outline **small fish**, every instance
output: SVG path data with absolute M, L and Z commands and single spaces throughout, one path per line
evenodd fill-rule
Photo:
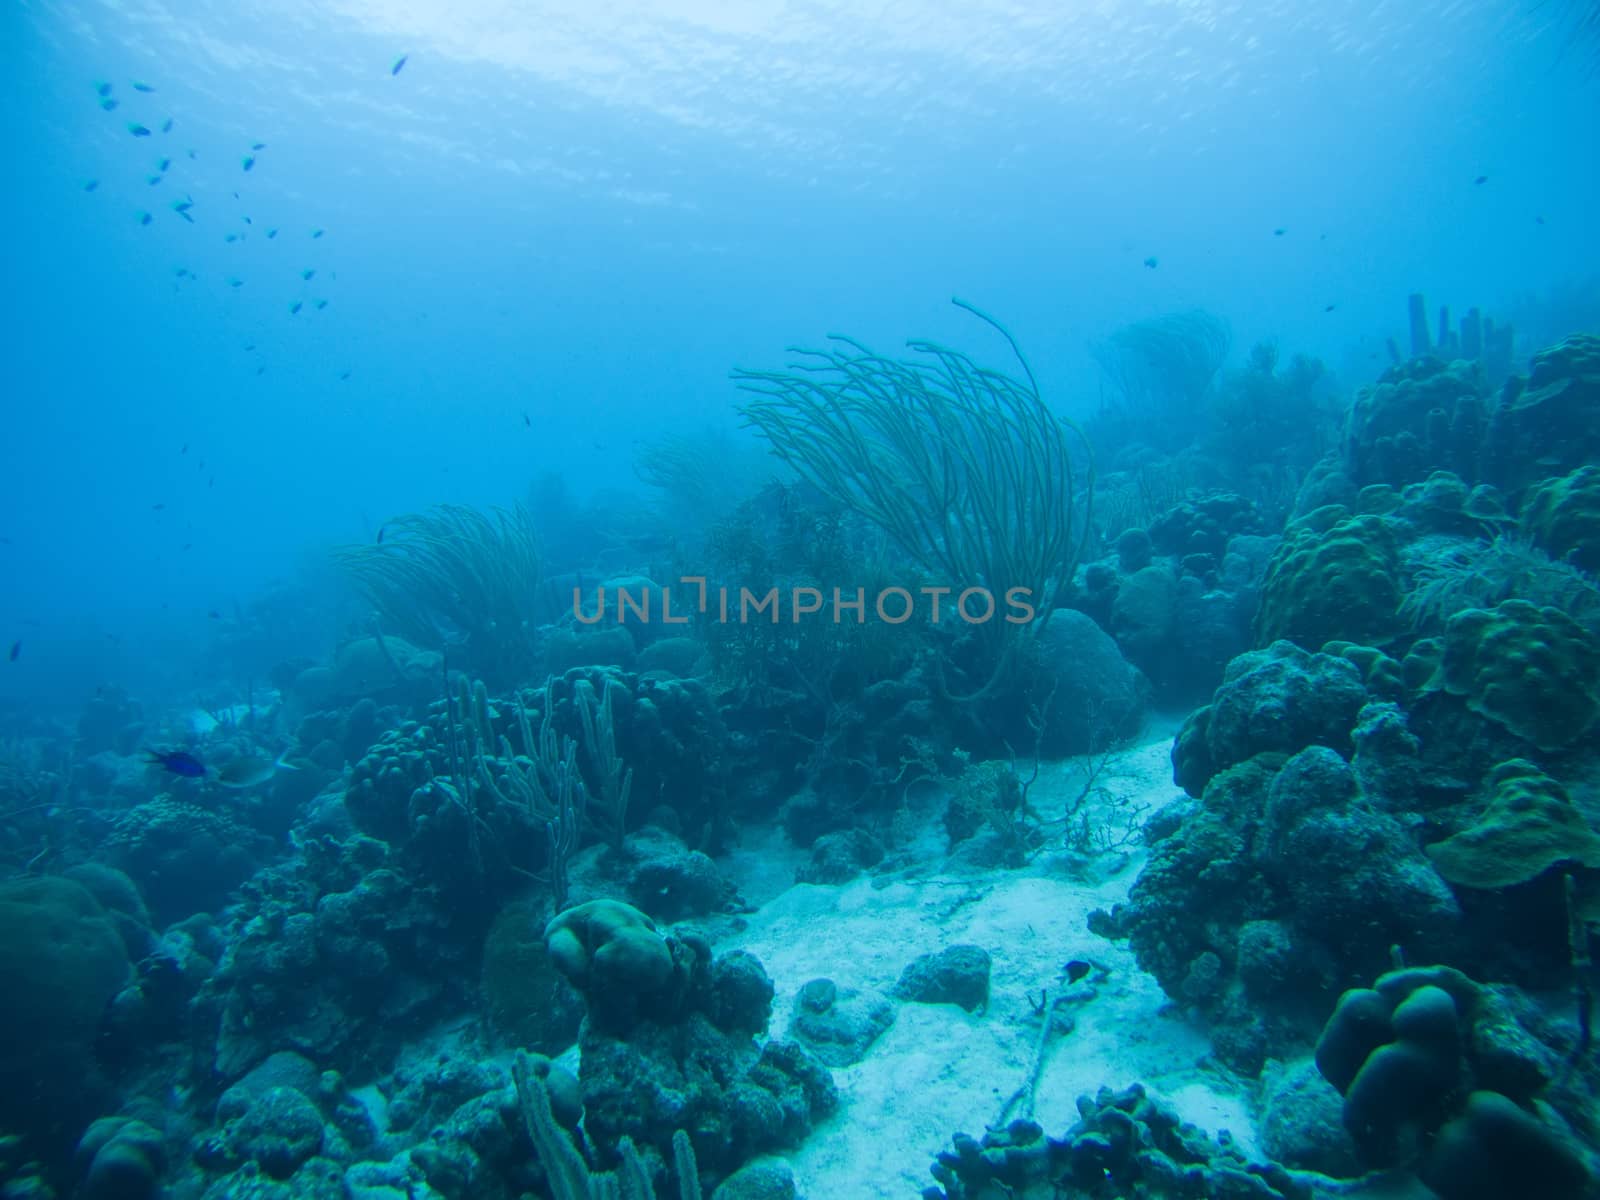
M 257 755 L 245 756 L 227 763 L 216 771 L 216 780 L 222 786 L 230 789 L 241 790 L 261 785 L 272 779 L 279 770 L 299 770 L 287 761 L 288 750 L 274 760 Z
M 1160 263 L 1156 256 L 1149 256 L 1143 260 L 1143 265 L 1149 269 L 1156 269 Z
M 189 448 L 189 443 L 184 443 L 180 450 L 180 454 L 187 455 Z
M 1546 222 L 1544 217 L 1541 215 L 1537 215 L 1534 219 L 1536 224 L 1543 226 Z
M 97 94 L 103 97 L 109 96 L 112 90 L 112 83 L 102 81 L 95 84 Z
M 99 187 L 98 180 L 90 179 L 84 183 L 83 188 L 84 192 L 93 192 Z
M 192 543 L 186 543 L 181 547 L 180 552 L 185 552 L 189 551 L 192 547 Z
M 255 351 L 257 344 L 251 343 L 245 345 L 243 349 L 247 352 Z
M 1285 235 L 1286 231 L 1285 227 L 1278 227 L 1273 230 L 1273 235 L 1276 237 L 1281 237 Z
M 187 150 L 187 155 L 191 160 L 195 160 L 197 157 L 196 151 L 192 148 Z
M 242 219 L 245 224 L 249 225 L 253 225 L 253 220 L 248 216 L 243 216 Z
M 214 475 L 208 479 L 207 487 L 212 488 L 215 482 Z
M 167 506 L 163 503 L 157 503 L 152 505 L 152 511 L 160 511 L 165 509 Z
M 103 110 L 108 112 L 113 111 L 119 106 L 119 102 L 114 98 L 108 96 L 99 101 L 100 106 Z
M 161 126 L 161 132 L 164 134 L 170 133 L 174 124 L 174 119 L 171 117 L 166 118 Z M 193 157 L 193 152 L 191 151 L 189 156 Z
M 524 410 L 523 417 L 525 426 L 531 428 L 531 419 L 528 413 Z
M 315 302 L 315 306 L 318 311 L 325 309 L 329 303 L 327 299 L 319 299 Z
M 240 237 L 240 235 L 236 233 L 227 233 L 224 239 L 226 243 L 232 243 L 238 241 Z
M 1091 963 L 1081 960 L 1071 960 L 1064 964 L 1063 972 L 1068 983 L 1075 983 L 1087 976 L 1093 968 Z
M 196 756 L 186 751 L 155 752 L 147 750 L 147 765 L 159 765 L 171 773 L 187 778 L 205 778 L 208 769 Z
M 1324 307 L 1323 312 L 1326 313 L 1331 313 L 1337 308 L 1337 304 L 1329 304 Z
M 252 143 L 251 150 L 258 152 L 266 148 L 267 143 L 261 142 Z
M 351 371 L 347 370 L 338 375 L 341 381 L 347 381 L 351 376 Z
M 188 268 L 180 266 L 175 269 L 175 275 L 179 278 L 196 278 Z
M 214 609 L 208 610 L 207 615 L 209 619 L 221 619 L 221 613 Z
M 145 126 L 136 122 L 129 122 L 127 126 L 129 133 L 135 137 L 147 137 L 151 135 L 151 131 Z
M 146 177 L 146 183 L 152 186 L 160 183 L 163 177 L 160 173 L 152 174 Z
M 301 271 L 300 276 L 304 281 L 308 281 L 312 279 L 316 273 L 315 269 L 308 268 Z
M 302 301 L 296 300 L 289 305 L 289 311 L 291 315 L 295 315 L 299 313 L 303 306 Z
M 255 375 L 258 376 L 264 375 L 267 369 L 265 365 L 261 365 L 256 368 Z
M 169 157 L 163 157 L 158 162 L 157 166 L 159 171 L 165 172 L 170 168 L 171 160 Z
M 242 286 L 244 281 L 236 277 L 229 276 L 226 281 L 230 287 L 237 288 Z
M 375 540 L 375 544 L 383 544 L 386 531 L 386 526 L 381 526 L 378 532 Z
M 136 91 L 144 93 L 152 93 L 156 90 L 153 86 L 143 82 L 137 81 L 133 81 L 130 86 Z
M 267 229 L 266 235 L 268 239 L 274 239 L 277 235 L 278 231 L 276 228 Z
M 8 661 L 15 662 L 19 660 L 22 644 L 21 640 L 19 639 L 12 643 L 8 656 Z
M 1474 185 L 1481 185 L 1488 181 L 1488 175 L 1480 175 L 1474 179 Z
M 151 222 L 153 218 L 149 212 L 140 210 L 137 214 L 137 218 L 141 226 L 148 226 Z
M 251 170 L 255 164 L 255 157 L 252 155 L 245 155 L 242 160 L 242 169 L 247 172 Z
M 391 68 L 391 76 L 397 76 L 406 64 L 408 60 L 409 54 L 403 54 L 396 60 Z
M 203 459 L 198 462 L 198 470 L 204 471 L 205 467 L 205 463 Z
M 310 237 L 314 239 L 318 239 L 322 237 L 324 232 L 323 228 L 316 228 L 311 231 Z

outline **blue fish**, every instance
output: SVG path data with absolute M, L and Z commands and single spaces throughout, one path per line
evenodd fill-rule
M 112 84 L 108 82 L 100 82 L 96 84 L 97 94 L 103 97 L 109 96 L 112 90 Z
M 247 172 L 251 170 L 255 163 L 255 159 L 253 155 L 247 155 L 243 157 L 242 164 L 243 170 Z
M 206 766 L 194 755 L 186 751 L 179 750 L 166 752 L 146 751 L 148 765 L 158 765 L 173 774 L 187 778 L 204 778 L 207 772 Z
M 8 657 L 8 661 L 15 662 L 19 660 L 22 644 L 20 639 L 13 643 L 10 649 Z
M 391 76 L 397 76 L 406 64 L 409 54 L 404 54 L 396 60 L 391 69 Z
M 130 134 L 136 137 L 146 137 L 151 136 L 151 131 L 143 125 L 136 122 L 129 122 L 127 127 Z
M 130 84 L 134 90 L 145 93 L 152 93 L 157 89 L 146 83 L 135 81 Z
M 119 102 L 115 98 L 108 96 L 104 96 L 99 102 L 100 106 L 103 110 L 108 112 L 113 111 L 119 106 Z
M 166 118 L 161 127 L 161 131 L 163 134 L 168 133 L 172 130 L 174 123 L 174 119 L 171 117 Z
M 1143 260 L 1143 265 L 1149 269 L 1156 269 L 1160 263 L 1156 256 L 1150 256 Z

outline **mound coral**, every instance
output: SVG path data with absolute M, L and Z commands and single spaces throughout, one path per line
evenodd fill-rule
M 1468 708 L 1539 749 L 1552 752 L 1572 744 L 1590 728 L 1600 714 L 1600 641 L 1564 612 L 1518 600 L 1506 600 L 1491 610 L 1470 609 L 1457 613 L 1447 622 L 1438 669 L 1428 687 L 1465 698 Z
M 1516 759 L 1498 765 L 1488 778 L 1489 805 L 1475 824 L 1426 848 L 1442 878 L 1453 884 L 1480 889 L 1496 889 L 1529 881 L 1558 863 L 1573 862 L 1589 867 L 1600 867 L 1600 837 L 1591 829 L 1560 783 L 1526 760 Z
M 1327 506 L 1293 522 L 1268 565 L 1254 627 L 1256 645 L 1265 645 L 1284 638 L 1312 651 L 1335 639 L 1380 646 L 1398 632 L 1400 598 L 1398 544 L 1394 532 L 1381 516 L 1352 516 L 1341 506 Z

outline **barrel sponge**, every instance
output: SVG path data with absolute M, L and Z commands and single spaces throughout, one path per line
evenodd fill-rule
M 1600 840 L 1570 798 L 1562 784 L 1525 759 L 1511 759 L 1496 766 L 1488 778 L 1489 804 L 1476 823 L 1426 848 L 1439 875 L 1451 884 L 1485 890 L 1503 888 L 1531 880 L 1561 862 L 1600 868 Z
M 1398 610 L 1400 598 L 1398 541 L 1386 520 L 1376 515 L 1348 516 L 1342 508 L 1316 510 L 1291 525 L 1267 566 L 1254 626 L 1255 643 L 1262 647 L 1282 638 L 1314 651 L 1331 641 L 1347 641 L 1374 646 L 1383 644 L 1399 632 Z
M 82 1071 L 105 1007 L 130 978 L 129 961 L 115 924 L 88 889 L 58 876 L 0 882 L 0 1065 L 0 1081 L 9 1081 L 13 1095 L 24 1094 L 64 1071 Z
M 1452 616 L 1446 626 L 1441 658 L 1430 688 L 1465 698 L 1468 708 L 1543 751 L 1556 751 L 1574 742 L 1590 728 L 1600 714 L 1600 640 L 1562 611 L 1512 598 L 1491 609 L 1466 609 Z
M 1563 477 L 1547 479 L 1531 487 L 1523 503 L 1520 519 L 1522 530 L 1536 544 L 1553 558 L 1563 559 L 1591 573 L 1600 573 L 1600 466 L 1585 465 Z
M 1421 1180 L 1443 1200 L 1499 1200 L 1513 1196 L 1536 1196 L 1543 1200 L 1578 1200 L 1589 1195 L 1594 1177 L 1582 1151 L 1570 1138 L 1499 1093 L 1488 1091 L 1472 1091 L 1461 1113 L 1443 1126 L 1421 1168 Z

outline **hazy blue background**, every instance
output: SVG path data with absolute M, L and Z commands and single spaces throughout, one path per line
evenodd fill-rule
M 1600 190 L 1599 91 L 1590 62 L 1563 47 L 1559 8 L 1528 3 L 1212 2 L 624 0 L 549 5 L 498 0 L 12 1 L 0 19 L 0 49 L 10 103 L 4 190 L 4 424 L 0 455 L 0 639 L 23 639 L 22 657 L 0 673 L 0 702 L 77 701 L 100 680 L 182 679 L 208 618 L 343 541 L 366 539 L 386 517 L 441 501 L 512 502 L 540 469 L 559 467 L 579 494 L 629 480 L 635 440 L 728 415 L 730 367 L 778 365 L 785 345 L 844 330 L 888 348 L 924 334 L 1000 360 L 994 335 L 947 305 L 956 293 L 1002 316 L 1031 355 L 1049 395 L 1068 411 L 1093 404 L 1097 384 L 1085 346 L 1132 319 L 1201 304 L 1232 322 L 1237 355 L 1261 335 L 1324 357 L 1351 387 L 1377 373 L 1383 336 L 1402 330 L 1406 293 L 1507 314 L 1525 296 L 1600 274 L 1593 208 Z M 126 124 L 172 116 L 173 132 L 134 139 Z M 192 226 L 167 206 L 185 192 L 194 198 Z M 121 107 L 102 112 L 94 85 L 104 80 Z M 254 140 L 268 143 L 247 174 L 240 161 Z M 164 154 L 174 161 L 160 184 L 144 183 Z M 291 316 L 293 298 L 329 300 Z

